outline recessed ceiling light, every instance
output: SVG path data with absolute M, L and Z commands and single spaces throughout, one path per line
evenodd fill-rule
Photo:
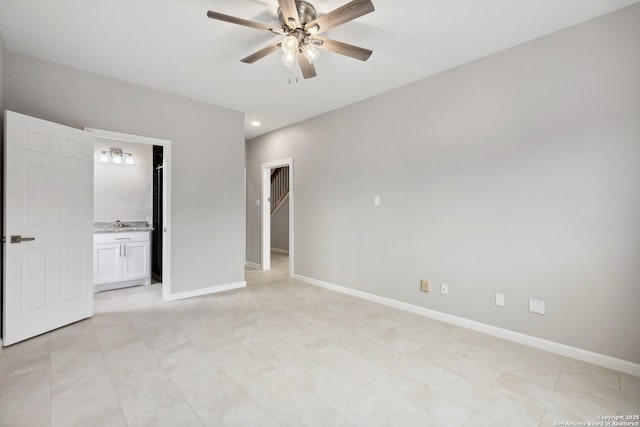
M 261 124 L 261 122 L 256 120 L 252 120 L 250 124 L 255 127 L 259 127 Z

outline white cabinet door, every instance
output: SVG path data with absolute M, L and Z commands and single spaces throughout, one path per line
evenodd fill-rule
M 150 252 L 150 242 L 132 242 L 124 244 L 124 253 L 123 280 L 127 281 L 150 278 L 150 260 L 149 256 Z
M 4 227 L 6 238 L 3 260 L 4 280 L 3 317 L 3 345 L 9 345 L 93 315 L 92 258 L 93 202 L 93 150 L 92 135 L 80 130 L 8 111 L 5 114 Z
M 113 244 L 103 244 L 94 246 L 94 276 L 93 281 L 95 285 L 106 284 L 122 281 L 122 263 L 123 245 L 115 243 Z

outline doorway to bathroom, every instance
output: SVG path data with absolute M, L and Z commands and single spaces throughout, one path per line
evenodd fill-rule
M 152 203 L 151 258 L 151 277 L 152 283 L 162 283 L 162 267 L 163 217 L 163 186 L 164 178 L 163 171 L 164 167 L 163 156 L 164 147 L 157 145 L 152 145 Z
M 95 136 L 94 213 L 95 226 L 94 243 L 94 286 L 97 291 L 133 286 L 155 284 L 162 287 L 163 298 L 167 299 L 170 294 L 170 200 L 170 165 L 171 141 L 148 137 L 87 128 Z

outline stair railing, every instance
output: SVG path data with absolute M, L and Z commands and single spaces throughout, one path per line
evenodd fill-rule
M 274 168 L 271 175 L 271 194 L 270 203 L 271 213 L 273 213 L 278 206 L 286 197 L 289 191 L 289 166 Z

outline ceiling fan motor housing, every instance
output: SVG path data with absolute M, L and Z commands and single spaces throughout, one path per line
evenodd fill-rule
M 307 25 L 306 24 L 315 20 L 317 16 L 317 12 L 313 5 L 308 2 L 300 0 L 296 0 L 295 2 L 299 17 L 301 26 Z M 283 28 L 290 28 L 286 21 L 282 13 L 280 8 L 278 8 L 278 16 Z

